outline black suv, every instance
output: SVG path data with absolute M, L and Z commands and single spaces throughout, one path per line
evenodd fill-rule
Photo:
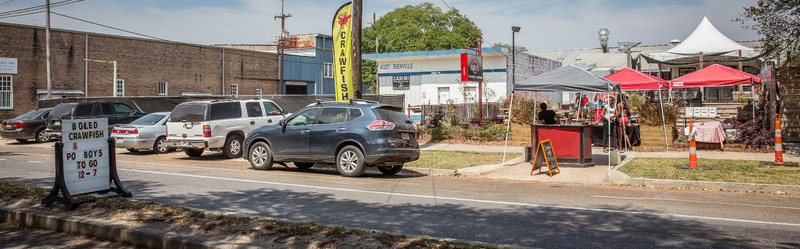
M 352 100 L 348 102 L 326 102 L 318 101 L 296 112 L 292 115 L 280 121 L 280 125 L 263 126 L 252 131 L 244 143 L 247 149 L 243 157 L 256 169 L 269 169 L 276 163 L 293 162 L 298 168 L 307 169 L 317 163 L 334 164 L 341 175 L 350 177 L 361 176 L 367 167 L 376 166 L 383 174 L 392 175 L 398 173 L 402 168 L 404 163 L 417 160 L 420 156 L 419 145 L 416 139 L 417 129 L 410 119 L 405 115 L 401 107 L 387 105 L 361 100 Z
M 71 103 L 62 103 L 53 107 L 48 118 L 46 123 L 47 127 L 45 133 L 53 139 L 61 139 L 61 120 L 100 118 L 108 118 L 108 133 L 109 135 L 115 124 L 126 124 L 131 122 L 146 114 L 122 102 L 108 101 L 97 101 L 93 102 Z

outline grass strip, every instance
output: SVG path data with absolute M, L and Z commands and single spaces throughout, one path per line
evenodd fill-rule
M 404 166 L 411 167 L 441 169 L 452 169 L 452 170 L 476 166 L 502 163 L 503 157 L 503 153 L 487 152 L 471 152 L 453 151 L 431 150 L 421 150 L 419 159 L 413 162 L 407 163 Z M 506 153 L 506 160 L 510 160 L 515 158 L 521 156 L 521 153 Z
M 738 160 L 724 160 L 698 159 L 698 167 L 711 167 L 713 170 L 689 170 L 676 168 L 677 165 L 688 165 L 688 159 L 670 158 L 636 158 L 622 167 L 620 171 L 634 178 L 666 179 L 679 180 L 706 181 L 775 184 L 792 185 L 800 185 L 800 167 L 789 167 L 761 165 L 758 161 Z

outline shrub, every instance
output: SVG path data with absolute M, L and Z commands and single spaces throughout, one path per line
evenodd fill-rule
M 639 107 L 639 123 L 643 125 L 656 126 L 662 126 L 661 105 L 657 99 L 649 99 Z M 678 117 L 678 113 L 679 105 L 674 103 L 663 103 L 664 118 L 664 122 L 668 125 L 674 125 Z
M 513 106 L 510 110 L 511 112 L 511 121 L 515 123 L 522 124 L 532 124 L 536 116 L 536 112 L 540 111 L 538 104 L 543 101 L 547 101 L 548 99 L 538 93 L 518 92 L 519 93 L 514 93 L 513 100 L 514 101 Z M 509 108 L 511 98 L 507 98 L 503 100 L 503 105 L 505 108 Z
M 464 134 L 464 138 L 466 139 L 480 141 L 496 141 L 505 137 L 506 132 L 506 128 L 501 125 L 486 125 L 482 127 L 480 126 L 471 126 L 465 129 Z
M 638 111 L 640 107 L 641 107 L 643 103 L 643 99 L 642 95 L 636 92 L 633 92 L 628 95 L 628 105 L 630 106 L 631 110 L 635 110 Z
M 738 138 L 745 146 L 753 148 L 774 145 L 775 142 L 774 133 L 769 126 L 765 124 L 764 118 L 760 110 L 762 110 L 765 104 L 763 101 L 756 110 L 756 118 L 752 120 L 752 105 L 748 105 L 743 108 L 738 109 L 737 119 L 734 124 L 734 126 L 738 133 Z

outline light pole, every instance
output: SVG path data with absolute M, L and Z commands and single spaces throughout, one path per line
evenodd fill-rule
M 520 31 L 520 27 L 516 26 L 513 26 L 511 27 L 512 31 L 512 88 L 514 83 L 515 85 L 515 66 L 516 68 L 515 61 L 515 33 L 519 32 Z
M 626 52 L 627 56 L 627 67 L 631 69 L 631 55 L 630 53 L 632 48 L 637 46 L 641 44 L 641 42 L 630 42 L 626 41 L 624 42 L 618 42 L 618 51 L 621 52 Z

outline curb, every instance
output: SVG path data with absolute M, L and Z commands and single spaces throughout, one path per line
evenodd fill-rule
M 447 176 L 456 175 L 456 171 L 454 170 L 439 169 L 425 168 L 407 167 L 403 167 L 403 171 L 409 171 L 413 172 L 417 174 L 428 175 L 442 175 Z
M 184 236 L 168 232 L 142 227 L 130 227 L 101 220 L 64 214 L 57 214 L 41 210 L 12 208 L 0 206 L 0 223 L 5 223 L 65 233 L 71 235 L 78 235 L 101 240 L 147 248 L 170 248 L 205 249 L 229 247 L 230 245 L 207 241 L 202 238 L 194 236 Z
M 465 168 L 459 169 L 455 171 L 458 173 L 464 175 L 475 175 L 495 171 L 505 167 L 508 165 L 513 165 L 521 162 L 524 160 L 524 156 L 522 157 L 518 157 L 505 162 L 505 164 L 496 164 L 476 166 Z

